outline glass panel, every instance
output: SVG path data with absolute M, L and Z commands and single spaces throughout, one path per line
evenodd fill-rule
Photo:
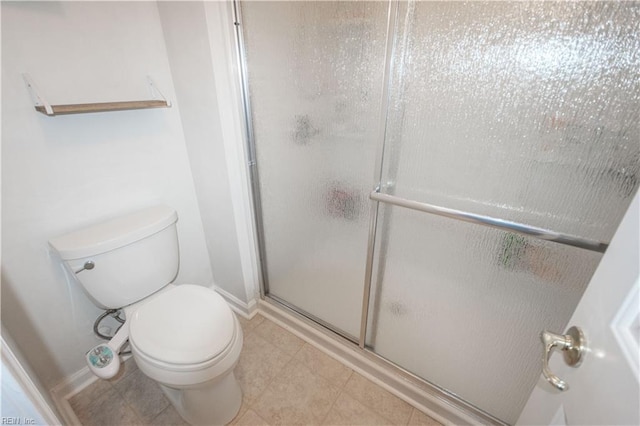
M 381 208 L 380 231 L 385 237 L 377 254 L 381 259 L 376 270 L 379 278 L 372 308 L 371 325 L 367 343 L 379 354 L 437 385 L 442 387 L 504 421 L 514 424 L 540 374 L 542 347 L 538 336 L 543 329 L 563 330 L 599 261 L 600 254 L 411 210 L 387 205 Z
M 242 7 L 260 184 L 269 293 L 307 312 L 353 336 L 358 336 L 359 332 L 368 232 L 369 202 L 367 196 L 373 185 L 373 167 L 375 160 L 385 55 L 387 3 L 377 2 L 243 2 Z
M 609 242 L 638 185 L 640 149 L 640 2 L 402 2 L 394 60 L 395 69 L 388 124 L 385 181 L 395 182 L 395 187 L 384 191 L 438 205 L 530 224 L 588 238 Z

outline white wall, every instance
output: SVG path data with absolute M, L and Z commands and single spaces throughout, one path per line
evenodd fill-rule
M 227 102 L 221 101 L 216 85 L 215 63 L 228 63 L 230 59 L 223 54 L 214 54 L 211 49 L 204 2 L 168 2 L 162 1 L 158 5 L 183 125 L 184 133 L 208 247 L 215 285 L 230 293 L 242 302 L 247 302 L 251 295 L 245 287 L 245 277 L 239 237 L 246 225 L 243 217 L 235 223 L 242 187 L 238 185 L 237 168 L 241 167 L 234 149 L 243 145 L 242 138 L 235 135 L 225 135 L 221 115 L 233 107 Z M 225 136 L 230 143 L 225 146 Z
M 75 282 L 68 280 L 46 246 L 49 238 L 115 215 L 158 203 L 165 203 L 177 209 L 179 216 L 178 229 L 181 247 L 181 268 L 178 281 L 209 285 L 213 280 L 178 108 L 50 117 L 35 112 L 21 75 L 28 71 L 51 103 L 65 103 L 139 99 L 149 97 L 144 77 L 150 74 L 166 96 L 173 100 L 175 96 L 157 5 L 151 2 L 2 2 L 2 253 L 2 320 L 44 385 L 49 388 L 84 366 L 83 354 L 98 341 L 92 334 L 93 321 L 101 311 L 92 305 Z
M 232 1 L 204 1 L 204 5 L 213 70 L 215 78 L 218 104 L 224 106 L 219 109 L 221 128 L 225 149 L 231 194 L 244 281 L 249 306 L 259 298 L 259 275 L 257 233 L 255 226 L 248 159 L 244 110 L 242 95 L 240 64 L 236 42 L 236 28 Z

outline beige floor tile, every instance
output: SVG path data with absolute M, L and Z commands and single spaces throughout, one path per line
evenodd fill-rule
M 352 370 L 309 344 L 304 344 L 295 356 L 294 360 L 299 361 L 309 368 L 314 373 L 326 379 L 332 384 L 337 387 L 342 388 L 349 378 L 352 372 Z
M 95 399 L 99 397 L 104 393 L 111 389 L 113 385 L 117 383 L 137 369 L 136 365 L 132 358 L 129 358 L 126 362 L 122 363 L 119 373 L 113 378 L 108 380 L 98 379 L 79 393 L 70 398 L 69 402 L 74 411 L 86 406 Z
M 100 379 L 98 379 L 85 388 L 79 393 L 71 397 L 68 401 L 74 411 L 81 410 L 85 408 L 94 400 L 100 397 L 112 389 L 111 384 L 107 381 Z
M 87 406 L 74 412 L 83 426 L 113 426 L 137 425 L 142 423 L 136 414 L 115 389 L 111 389 L 96 400 L 93 401 Z
M 280 349 L 292 355 L 293 355 L 303 346 L 304 341 L 276 324 L 269 320 L 266 319 L 256 327 L 253 331 Z
M 113 385 L 118 383 L 126 377 L 138 370 L 138 368 L 135 362 L 132 357 L 131 357 L 121 364 L 120 370 L 117 375 L 113 378 L 107 381 Z
M 114 387 L 134 410 L 144 422 L 148 422 L 158 415 L 170 405 L 167 399 L 157 383 L 143 374 L 139 369 L 118 382 Z
M 406 425 L 412 413 L 413 407 L 362 376 L 354 372 L 349 379 L 344 388 L 347 393 L 365 405 L 372 409 L 378 414 L 389 420 L 394 424 L 399 425 Z
M 190 426 L 186 421 L 185 422 L 172 405 L 170 405 L 148 423 L 151 425 L 156 426 Z
M 364 426 L 371 425 L 389 425 L 390 421 L 377 414 L 354 398 L 342 391 L 327 416 L 324 422 L 325 425 L 360 425 Z
M 439 422 L 418 410 L 414 408 L 410 419 L 408 425 L 435 426 L 443 426 Z
M 257 316 L 250 321 L 241 320 L 245 336 L 244 346 L 235 372 L 243 390 L 243 404 L 232 425 L 269 425 L 290 424 L 363 425 L 402 424 L 435 426 L 439 423 L 310 345 L 263 317 Z M 163 394 L 158 384 L 144 375 L 137 367 L 133 359 L 128 359 L 118 377 L 111 380 L 98 380 L 70 399 L 71 406 L 84 426 L 106 426 L 142 424 L 165 426 L 185 426 L 186 422 L 181 418 Z
M 291 359 L 292 355 L 287 354 L 270 343 L 255 333 L 250 333 L 244 340 L 244 344 L 238 364 L 235 371 L 235 374 L 242 388 L 245 400 L 250 404 L 263 392 L 271 381 Z
M 263 419 L 257 414 L 253 410 L 249 409 L 240 417 L 238 421 L 235 425 L 242 426 L 270 426 L 268 422 Z
M 339 389 L 333 386 L 326 380 L 314 374 L 300 362 L 292 361 L 268 387 L 251 407 L 257 414 L 272 425 L 316 425 L 321 423 L 333 404 L 339 393 Z
M 251 332 L 260 324 L 266 319 L 262 316 L 257 314 L 250 320 L 248 320 L 241 316 L 236 314 L 239 320 L 243 330 L 243 333 L 246 335 Z

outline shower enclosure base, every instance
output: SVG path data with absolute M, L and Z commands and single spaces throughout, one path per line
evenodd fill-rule
M 487 424 L 504 425 L 506 424 L 442 389 L 429 383 L 366 349 L 361 349 L 354 343 L 315 323 L 309 319 L 267 296 L 259 301 L 258 312 L 324 352 L 403 400 L 444 424 Z

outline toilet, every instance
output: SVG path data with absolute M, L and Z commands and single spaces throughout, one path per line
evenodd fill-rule
M 242 400 L 242 392 L 234 374 L 243 344 L 243 334 L 238 320 L 224 299 L 212 289 L 192 284 L 173 284 L 179 268 L 179 254 L 176 224 L 178 217 L 174 209 L 166 206 L 156 206 L 88 227 L 51 239 L 49 243 L 82 286 L 93 303 L 104 309 L 123 309 L 126 321 L 111 340 L 90 350 L 86 356 L 89 367 L 98 377 L 109 378 L 116 375 L 120 367 L 120 351 L 128 342 L 137 365 L 143 373 L 160 384 L 161 389 L 184 420 L 193 425 L 214 425 L 225 424 L 232 420 L 239 411 Z

